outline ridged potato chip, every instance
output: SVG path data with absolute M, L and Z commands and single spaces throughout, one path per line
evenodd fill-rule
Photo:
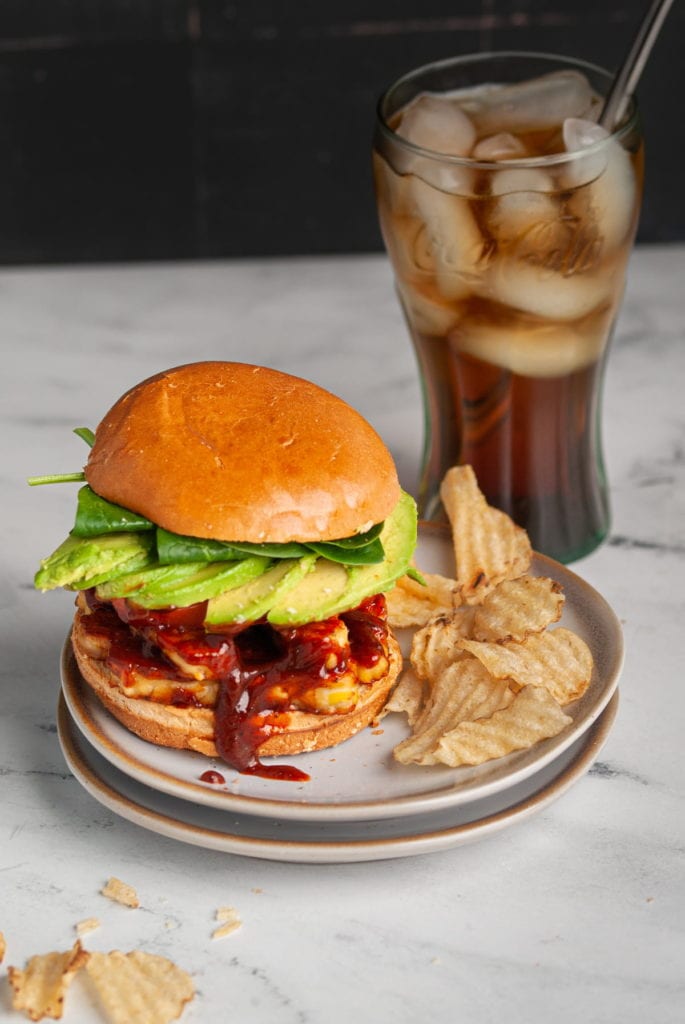
M 437 614 L 451 612 L 460 602 L 459 589 L 455 580 L 436 574 L 421 573 L 427 585 L 424 586 L 408 576 L 401 577 L 393 588 L 386 595 L 389 625 L 393 628 L 405 628 L 413 626 L 422 626 Z
M 457 573 L 450 592 L 450 580 L 441 584 L 443 598 L 453 604 L 427 619 L 434 599 L 418 585 L 408 580 L 399 607 L 405 625 L 422 625 L 413 636 L 410 654 L 411 669 L 407 669 L 386 709 L 406 712 L 413 733 L 395 748 L 394 755 L 400 763 L 422 765 L 475 765 L 529 747 L 560 732 L 573 720 L 560 707 L 580 697 L 590 685 L 594 662 L 589 647 L 578 635 L 563 627 L 548 629 L 561 618 L 564 599 L 562 588 L 553 579 L 529 575 L 533 552 L 526 533 L 502 512 L 488 505 L 470 466 L 450 468 L 442 482 L 441 497 L 451 525 Z
M 413 725 L 419 716 L 424 700 L 424 681 L 417 676 L 413 669 L 405 669 L 388 702 L 385 707 L 386 712 L 406 713 L 409 725 Z
M 32 1021 L 38 1021 L 46 1017 L 61 1019 L 63 1014 L 66 991 L 76 973 L 88 959 L 89 955 L 77 940 L 72 949 L 65 952 L 53 952 L 31 957 L 24 970 L 12 966 L 8 967 L 8 978 L 13 991 L 12 1005 L 14 1009 L 23 1010 Z
M 424 627 L 416 632 L 412 640 L 410 655 L 410 661 L 417 675 L 424 679 L 430 679 L 436 676 L 459 655 L 459 645 L 462 640 L 470 638 L 475 610 L 468 605 L 458 609 L 450 616 L 439 616 L 432 620 Z
M 463 656 L 446 668 L 433 682 L 426 707 L 415 723 L 413 734 L 394 748 L 394 756 L 400 763 L 428 765 L 438 763 L 436 749 L 442 736 L 452 730 L 461 722 L 490 717 L 498 709 L 507 707 L 515 698 L 506 681 L 495 681 L 477 660 L 468 656 Z
M 194 995 L 194 985 L 190 976 L 171 961 L 163 957 L 136 950 L 126 954 L 116 951 L 106 953 L 90 953 L 86 968 L 86 972 L 94 987 L 111 1024 L 165 1024 L 179 1017 L 185 1005 Z
M 440 496 L 451 524 L 456 565 L 456 577 L 463 600 L 470 603 L 478 600 L 501 580 L 517 577 L 528 571 L 532 557 L 532 549 L 527 534 L 506 515 L 499 510 L 489 506 L 478 486 L 474 472 L 470 466 L 456 466 L 447 471 L 440 487 Z
M 471 638 L 480 641 L 524 641 L 528 635 L 542 631 L 561 617 L 564 597 L 560 584 L 547 577 L 535 577 L 526 574 L 515 579 L 502 581 L 484 598 L 481 605 L 476 608 Z
M 477 765 L 522 749 L 526 749 L 543 739 L 557 735 L 572 721 L 571 717 L 564 713 L 546 689 L 533 686 L 525 686 L 508 706 L 494 712 L 490 718 L 473 721 L 463 721 L 440 738 L 435 753 L 436 760 L 452 767 L 464 765 Z
M 592 655 L 586 643 L 576 634 L 565 628 L 559 627 L 553 630 L 531 635 L 522 643 L 509 642 L 495 643 L 467 640 L 461 641 L 461 647 L 475 656 L 495 678 L 507 678 L 514 681 L 520 687 L 530 685 L 544 688 L 562 705 L 579 698 L 586 690 L 591 680 L 593 664 Z

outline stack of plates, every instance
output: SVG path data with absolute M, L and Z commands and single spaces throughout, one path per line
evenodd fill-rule
M 62 694 L 58 711 L 58 731 L 64 755 L 73 774 L 95 799 L 122 817 L 154 832 L 213 850 L 273 860 L 324 863 L 378 860 L 443 850 L 483 838 L 527 818 L 559 797 L 590 768 L 600 752 L 615 718 L 618 701 L 616 688 L 622 662 L 622 635 L 617 618 L 601 596 L 568 569 L 537 555 L 532 570 L 560 581 L 567 598 L 561 623 L 578 632 L 591 647 L 595 662 L 592 682 L 583 697 L 565 709 L 574 720 L 561 734 L 534 747 L 476 767 L 407 767 L 394 762 L 391 749 L 408 733 L 404 714 L 384 717 L 378 730 L 367 729 L 338 747 L 288 759 L 311 777 L 309 782 L 288 782 L 241 775 L 198 754 L 157 747 L 134 736 L 105 711 L 81 677 L 68 640 L 62 657 Z M 433 536 L 421 541 L 418 562 L 427 571 L 440 571 L 450 552 Z M 199 779 L 208 768 L 214 768 L 226 782 L 212 785 Z

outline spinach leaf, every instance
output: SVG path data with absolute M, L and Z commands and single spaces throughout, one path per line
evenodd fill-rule
M 70 535 L 77 537 L 89 537 L 116 532 L 140 532 L 154 529 L 154 524 L 144 517 L 125 508 L 110 502 L 96 494 L 87 484 L 79 490 L 75 523 Z

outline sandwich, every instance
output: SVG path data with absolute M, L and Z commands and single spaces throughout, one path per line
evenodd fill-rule
M 78 593 L 70 642 L 83 680 L 112 715 L 139 737 L 157 745 L 197 751 L 244 773 L 291 779 L 307 777 L 297 769 L 261 759 L 335 746 L 379 718 L 402 664 L 398 645 L 388 626 L 384 593 L 410 569 L 417 529 L 415 501 L 401 490 L 391 453 L 368 422 L 342 399 L 303 379 L 259 366 L 215 361 L 178 366 L 138 383 L 116 402 L 93 433 L 85 428 L 76 430 L 91 446 L 84 471 L 65 478 L 80 480 L 74 526 L 66 540 L 41 565 L 34 582 L 41 591 L 63 586 Z M 66 477 L 44 477 L 30 482 L 48 482 Z

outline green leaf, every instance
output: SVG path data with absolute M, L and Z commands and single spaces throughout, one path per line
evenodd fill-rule
M 348 547 L 341 543 L 335 542 L 309 543 L 308 547 L 317 554 L 331 561 L 347 565 L 369 565 L 383 562 L 385 555 L 381 540 L 377 538 L 361 546 L 352 546 Z
M 228 543 L 209 539 L 196 538 L 175 534 L 158 527 L 156 533 L 158 559 L 161 564 L 182 564 L 200 562 L 233 561 L 243 558 L 243 553 Z
M 154 524 L 144 517 L 127 509 L 106 500 L 95 493 L 87 484 L 78 491 L 78 504 L 75 523 L 70 535 L 77 537 L 89 537 L 118 532 L 139 532 L 155 529 Z
M 80 437 L 83 440 L 92 448 L 95 442 L 95 434 L 89 427 L 79 427 L 78 428 L 74 428 L 73 433 Z

